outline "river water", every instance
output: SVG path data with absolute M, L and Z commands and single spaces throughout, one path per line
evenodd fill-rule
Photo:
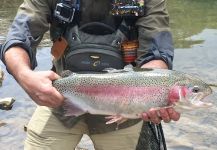
M 175 48 L 174 69 L 192 74 L 199 77 L 208 83 L 217 84 L 217 64 L 216 60 L 217 56 L 217 0 L 168 0 L 168 5 L 170 16 L 170 22 L 173 35 Z M 217 96 L 210 100 L 214 105 L 211 109 L 199 110 L 183 114 L 178 122 L 172 122 L 168 124 L 163 123 L 164 130 L 168 148 L 170 150 L 217 150 Z M 25 137 L 25 133 L 23 130 L 25 123 L 26 125 L 36 106 L 30 99 L 27 94 L 23 91 L 13 78 L 6 71 L 4 66 L 0 61 L 0 65 L 5 70 L 6 77 L 0 90 L 0 98 L 9 97 L 14 97 L 16 101 L 12 110 L 10 111 L 0 111 L 0 123 L 3 122 L 7 124 L 0 127 L 0 144 L 1 150 L 23 150 L 23 141 Z M 4 41 L 6 34 L 16 12 L 16 8 L 21 4 L 22 0 L 0 0 L 0 43 Z M 46 35 L 38 50 L 37 58 L 39 63 L 37 69 L 40 70 L 46 70 L 51 68 L 50 46 L 49 40 Z M 83 143 L 79 146 L 89 149 L 93 149 L 89 142 L 85 137 Z M 213 88 L 213 89 L 216 94 L 217 89 Z

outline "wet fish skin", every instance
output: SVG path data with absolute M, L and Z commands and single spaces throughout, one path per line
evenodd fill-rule
M 53 82 L 53 86 L 66 98 L 64 106 L 67 116 L 78 116 L 85 113 L 114 116 L 120 116 L 124 118 L 130 118 L 132 119 L 139 118 L 141 113 L 148 111 L 151 108 L 158 108 L 176 106 L 179 111 L 188 110 L 192 108 L 208 107 L 212 104 L 203 102 L 201 100 L 212 93 L 211 88 L 206 83 L 195 77 L 185 73 L 175 71 L 160 69 L 143 69 L 136 68 L 132 69 L 119 70 L 107 73 L 95 74 L 78 74 L 74 73 L 66 77 L 57 80 Z

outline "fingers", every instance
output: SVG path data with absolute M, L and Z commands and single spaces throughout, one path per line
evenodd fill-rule
M 171 120 L 171 118 L 168 113 L 166 109 L 162 109 L 160 110 L 159 111 L 159 117 L 160 115 L 162 119 L 165 123 L 169 123 Z
M 166 123 L 168 123 L 172 121 L 170 120 L 177 121 L 178 121 L 180 117 L 180 114 L 176 112 L 173 108 L 168 108 L 166 109 L 162 109 L 158 110 L 154 109 L 151 109 L 147 112 L 142 114 L 141 117 L 144 121 L 150 121 L 154 123 L 155 124 L 159 124 L 161 121 L 162 120 Z
M 57 89 L 53 87 L 54 93 L 53 91 L 54 97 L 55 98 L 53 98 L 56 103 L 56 106 L 54 108 L 58 107 L 58 106 L 62 105 L 65 98 L 64 99 L 63 95 L 62 95 L 56 90 Z
M 32 96 L 31 97 L 37 104 L 41 106 L 45 106 L 53 108 L 57 108 L 57 107 L 61 106 L 64 100 L 64 98 L 58 91 L 57 92 L 55 88 L 51 87 L 50 89 L 47 89 L 47 91 L 37 91 L 39 92 L 32 94 L 34 93 L 28 94 Z
M 179 120 L 181 115 L 179 115 L 181 114 L 177 112 L 172 108 L 167 108 L 167 112 L 168 112 L 170 118 L 174 121 L 178 121 Z
M 41 96 L 41 98 L 39 95 L 38 99 L 42 101 L 40 102 L 43 102 L 46 106 L 54 108 L 56 108 L 62 105 L 63 101 L 64 101 L 64 97 L 53 87 L 50 87 L 46 90 L 48 91 L 42 91 Z
M 52 71 L 48 71 L 46 72 L 48 77 L 51 81 L 52 81 L 57 79 L 61 77 L 60 76 L 54 72 Z
M 158 116 L 158 111 L 157 111 L 153 109 L 149 109 L 151 110 L 147 113 L 150 118 L 150 121 L 154 123 L 155 124 L 159 124 L 161 121 L 161 119 L 159 115 Z
M 150 121 L 156 124 L 159 124 L 161 122 L 161 118 L 159 116 L 157 111 L 153 109 L 150 109 L 147 113 L 143 113 L 142 116 L 141 116 L 144 121 Z
M 59 75 L 55 73 L 52 71 L 43 71 L 41 72 L 35 72 L 29 77 L 31 78 L 26 81 L 27 83 L 23 86 L 25 90 L 36 103 L 41 106 L 45 106 L 53 108 L 59 107 L 63 103 L 64 99 L 64 97 L 54 88 L 52 84 L 52 80 L 55 80 L 59 78 Z

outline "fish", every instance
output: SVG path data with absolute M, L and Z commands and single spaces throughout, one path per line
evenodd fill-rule
M 124 69 L 109 69 L 105 70 L 101 73 L 90 73 L 84 74 L 67 71 L 63 77 L 58 79 L 53 82 L 53 86 L 66 98 L 63 105 L 65 116 L 72 116 L 77 117 L 87 113 L 97 115 L 105 115 L 108 120 L 105 124 L 110 124 L 122 120 L 123 118 L 128 119 L 134 119 L 141 118 L 141 114 L 151 109 L 151 108 L 156 109 L 167 108 L 172 107 L 179 112 L 189 111 L 198 108 L 204 108 L 211 107 L 212 103 L 205 102 L 203 99 L 212 93 L 212 89 L 204 81 L 189 74 L 173 70 L 162 69 L 140 68 L 125 67 Z

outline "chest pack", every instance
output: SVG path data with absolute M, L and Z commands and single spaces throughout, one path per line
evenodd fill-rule
M 90 4 L 84 4 L 85 1 L 81 2 L 76 0 L 71 2 L 70 0 L 66 3 L 62 2 L 57 4 L 55 12 L 55 16 L 59 21 L 59 28 L 65 28 L 61 32 L 57 38 L 54 38 L 54 45 L 52 48 L 52 53 L 56 59 L 60 59 L 63 63 L 64 69 L 69 70 L 76 72 L 84 72 L 89 71 L 97 72 L 101 71 L 106 68 L 113 68 L 120 69 L 124 67 L 125 63 L 123 58 L 122 43 L 132 38 L 132 32 L 136 33 L 134 28 L 131 23 L 126 23 L 125 19 L 119 16 L 112 15 L 110 12 L 111 8 L 109 7 L 114 5 L 105 6 L 105 0 L 101 0 L 103 5 L 99 7 L 110 8 L 101 13 L 99 8 L 98 12 L 93 13 L 96 9 L 91 11 Z M 85 14 L 104 14 L 104 16 L 97 17 L 92 15 L 85 18 Z M 135 55 L 136 52 L 130 51 L 130 55 Z M 115 11 L 119 11 L 118 7 L 116 7 Z M 86 12 L 82 11 L 80 15 L 80 10 L 85 10 Z M 79 7 L 80 3 L 84 7 Z M 112 7 L 113 13 L 114 11 L 114 7 Z M 78 13 L 76 17 L 76 9 Z M 117 19 L 119 23 L 115 22 Z M 128 13 L 130 11 L 125 11 Z M 79 22 L 83 22 L 82 24 Z M 112 21 L 112 25 L 110 24 Z

